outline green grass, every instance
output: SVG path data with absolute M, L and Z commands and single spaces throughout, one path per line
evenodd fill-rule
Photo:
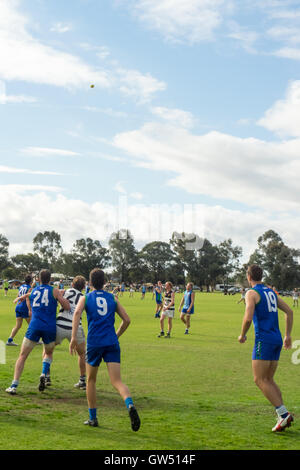
M 272 434 L 271 429 L 276 420 L 274 410 L 253 383 L 251 365 L 251 355 L 253 344 L 253 328 L 249 331 L 248 340 L 243 346 L 237 342 L 245 306 L 236 303 L 240 297 L 201 293 L 196 294 L 196 312 L 192 319 L 190 335 L 184 335 L 184 326 L 176 312 L 171 340 L 157 338 L 159 323 L 154 317 L 154 302 L 150 293 L 143 302 L 137 293 L 131 300 L 126 293 L 121 300 L 132 320 L 130 327 L 120 339 L 122 354 L 122 380 L 128 385 L 141 417 L 142 425 L 138 433 L 131 431 L 126 407 L 117 393 L 110 385 L 105 365 L 100 366 L 98 378 L 98 410 L 99 428 L 84 427 L 83 422 L 88 416 L 85 392 L 74 389 L 73 385 L 78 379 L 77 359 L 69 355 L 67 341 L 55 350 L 52 371 L 53 386 L 42 393 L 38 392 L 37 387 L 41 370 L 41 347 L 37 346 L 27 360 L 16 396 L 7 395 L 4 390 L 11 382 L 19 347 L 6 348 L 6 364 L 0 365 L 0 449 L 86 449 L 109 450 L 198 450 L 233 449 L 300 449 L 299 411 L 300 407 L 299 384 L 300 365 L 293 365 L 291 359 L 293 351 L 282 351 L 276 379 L 282 390 L 285 404 L 295 416 L 295 424 L 284 433 Z M 17 293 L 10 290 L 8 299 L 0 289 L 0 339 L 5 342 L 15 322 L 13 299 Z M 300 326 L 296 308 L 293 340 L 300 339 Z M 15 341 L 21 343 L 26 329 L 25 322 Z M 283 332 L 283 315 L 279 315 Z M 178 294 L 176 300 L 177 307 L 181 298 Z

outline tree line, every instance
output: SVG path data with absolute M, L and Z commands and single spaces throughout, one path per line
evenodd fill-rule
M 102 246 L 99 240 L 94 240 L 90 238 L 83 238 L 76 240 L 68 253 L 63 250 L 60 234 L 54 231 L 39 232 L 33 239 L 33 252 L 9 257 L 9 242 L 5 235 L 0 235 L 0 271 L 2 279 L 19 279 L 29 272 L 37 272 L 43 268 L 47 268 L 56 273 L 61 273 L 66 277 L 71 277 L 80 274 L 88 278 L 90 270 L 96 267 L 109 271 L 110 277 L 118 282 L 135 283 L 147 282 L 154 283 L 160 280 L 164 282 L 168 280 L 177 285 L 181 285 L 190 280 L 199 286 L 208 289 L 219 283 L 224 284 L 230 284 L 235 283 L 246 286 L 246 270 L 248 265 L 254 263 L 260 264 L 264 270 L 266 282 L 275 286 L 279 289 L 287 290 L 300 286 L 300 267 L 299 262 L 300 250 L 288 247 L 274 230 L 269 230 L 257 239 L 257 247 L 250 257 L 248 263 L 241 264 L 242 248 L 234 245 L 232 239 L 227 239 L 217 244 L 212 243 L 206 239 L 202 240 L 201 247 L 196 244 L 194 250 L 192 244 L 188 245 L 191 235 L 173 233 L 169 242 L 155 241 L 148 243 L 139 250 L 135 246 L 133 237 L 128 230 L 120 230 L 111 235 L 107 247 Z

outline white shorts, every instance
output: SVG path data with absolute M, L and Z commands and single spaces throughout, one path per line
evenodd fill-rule
M 174 318 L 175 310 L 164 310 L 166 311 L 162 311 L 162 315 L 167 317 L 170 318 Z
M 72 330 L 70 329 L 65 329 L 57 325 L 56 330 L 56 344 L 61 344 L 61 342 L 65 339 L 67 339 L 70 343 L 72 335 Z M 85 336 L 84 331 L 82 326 L 79 326 L 78 328 L 76 340 L 78 344 L 82 344 L 85 340 Z

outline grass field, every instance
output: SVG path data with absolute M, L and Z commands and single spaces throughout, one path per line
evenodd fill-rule
M 154 318 L 154 303 L 150 292 L 142 302 L 138 293 L 130 299 L 127 292 L 121 300 L 131 318 L 131 325 L 120 340 L 122 355 L 122 379 L 129 387 L 142 421 L 141 429 L 136 433 L 131 431 L 127 410 L 121 399 L 109 382 L 105 365 L 101 365 L 98 378 L 98 410 L 99 428 L 85 427 L 83 422 L 88 416 L 85 392 L 73 388 L 78 379 L 77 359 L 69 355 L 67 341 L 55 350 L 52 368 L 52 387 L 41 393 L 37 390 L 41 368 L 41 346 L 37 346 L 29 357 L 24 370 L 16 396 L 6 395 L 5 390 L 11 383 L 15 363 L 20 347 L 6 347 L 6 364 L 0 364 L 0 449 L 86 449 L 109 450 L 212 450 L 230 449 L 300 450 L 300 406 L 299 383 L 300 365 L 294 365 L 291 360 L 293 351 L 283 351 L 276 377 L 278 383 L 282 390 L 285 404 L 295 416 L 295 424 L 283 433 L 275 434 L 270 431 L 276 420 L 274 410 L 253 383 L 251 367 L 251 355 L 253 344 L 253 326 L 248 335 L 248 340 L 243 346 L 237 342 L 244 310 L 243 304 L 236 305 L 240 296 L 224 296 L 220 294 L 196 293 L 196 314 L 192 318 L 190 335 L 184 335 L 184 326 L 176 312 L 171 340 L 156 337 L 159 332 L 159 320 Z M 16 291 L 10 291 L 7 299 L 0 289 L 0 340 L 5 341 L 15 323 L 14 307 L 12 300 L 16 295 Z M 299 312 L 295 309 L 293 340 L 300 339 Z M 20 344 L 26 330 L 25 323 L 14 341 Z M 283 314 L 280 314 L 280 325 L 283 332 Z M 180 296 L 177 294 L 175 305 L 179 306 Z

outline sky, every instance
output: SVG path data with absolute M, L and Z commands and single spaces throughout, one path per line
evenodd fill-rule
M 216 244 L 230 237 L 234 244 L 242 247 L 245 260 L 257 246 L 257 238 L 269 229 L 275 230 L 290 247 L 299 248 L 300 200 L 300 0 L 50 0 L 0 0 L 0 205 L 0 233 L 9 238 L 11 255 L 32 251 L 32 239 L 38 231 L 55 230 L 61 235 L 63 248 L 68 251 L 77 239 L 88 237 L 99 240 L 105 246 L 112 232 L 128 227 L 138 248 L 153 240 L 168 241 L 173 231 L 195 233 Z

